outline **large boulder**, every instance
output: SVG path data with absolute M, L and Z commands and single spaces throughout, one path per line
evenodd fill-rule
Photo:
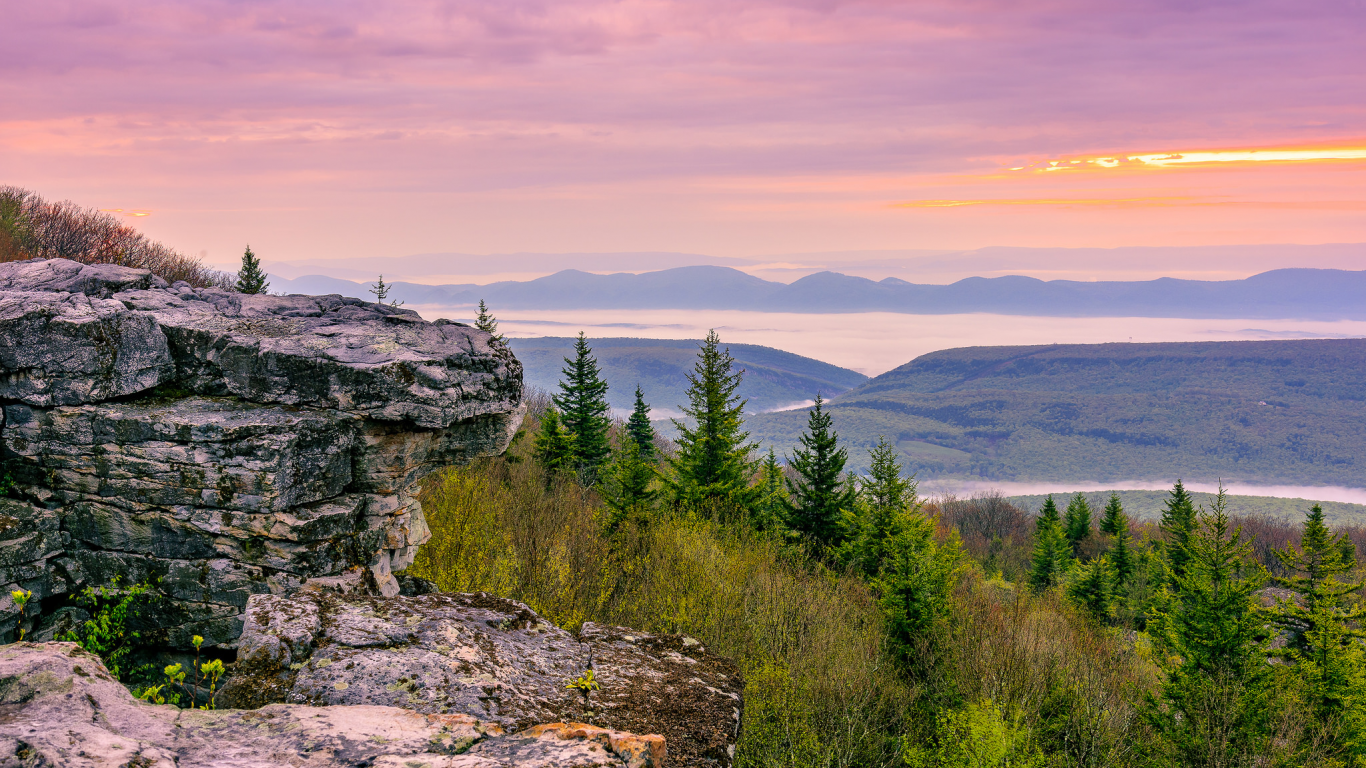
M 196 633 L 211 647 L 234 648 L 249 595 L 291 593 L 307 581 L 360 570 L 371 592 L 392 596 L 400 592 L 395 573 L 405 569 L 429 534 L 416 495 L 419 481 L 434 469 L 505 451 L 523 415 L 521 366 L 507 347 L 476 328 L 447 321 L 425 322 L 412 310 L 340 297 L 244 295 L 163 282 L 143 270 L 51 260 L 0 264 L 0 491 L 0 640 L 15 638 L 22 618 L 31 638 L 57 635 L 62 598 L 87 586 L 154 581 L 170 600 L 147 636 L 184 649 Z M 35 595 L 22 617 L 8 594 L 17 588 Z
M 185 710 L 138 701 L 110 675 L 98 658 L 69 643 L 17 643 L 0 648 L 0 768 L 43 766 L 73 768 L 261 768 L 304 766 L 311 768 L 557 768 L 567 766 L 619 768 L 658 768 L 665 763 L 667 744 L 659 734 L 637 735 L 583 723 L 546 722 L 517 731 L 464 714 L 427 714 L 386 706 L 319 707 L 277 704 L 254 710 Z
M 224 703 L 250 708 L 271 703 L 397 707 L 428 715 L 462 714 L 516 732 L 544 722 L 579 722 L 618 731 L 658 734 L 669 744 L 670 766 L 730 766 L 739 732 L 743 683 L 735 664 L 709 653 L 700 642 L 683 636 L 659 636 L 588 623 L 577 636 L 553 625 L 523 604 L 485 594 L 442 593 L 381 599 L 312 585 L 291 597 L 256 595 L 249 598 L 238 654 L 238 672 L 223 693 Z M 598 687 L 586 691 L 568 686 L 591 670 Z

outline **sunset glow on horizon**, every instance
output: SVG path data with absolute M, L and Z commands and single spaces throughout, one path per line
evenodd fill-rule
M 1366 55 L 1366 7 L 1354 1 L 1245 0 L 1200 7 L 1152 0 L 1116 5 L 1060 0 L 1044 4 L 804 0 L 455 0 L 373 4 L 352 0 L 228 3 L 214 0 L 61 1 L 8 7 L 0 33 L 0 182 L 113 212 L 167 245 L 231 266 L 247 241 L 267 262 L 438 253 L 545 253 L 666 251 L 736 257 L 821 251 L 1366 242 Z

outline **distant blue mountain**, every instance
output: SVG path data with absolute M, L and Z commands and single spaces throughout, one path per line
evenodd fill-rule
M 1169 278 L 1127 282 L 1046 281 L 1028 277 L 969 278 L 947 285 L 922 285 L 891 278 L 878 281 L 831 272 L 813 274 L 789 284 L 767 281 L 725 266 L 689 266 L 640 274 L 622 273 L 600 275 L 570 269 L 529 281 L 435 286 L 395 282 L 389 298 L 413 304 L 470 305 L 482 299 L 496 309 L 728 309 L 775 312 L 836 313 L 880 311 L 919 314 L 989 313 L 1038 316 L 1083 317 L 1114 316 L 1211 318 L 1366 319 L 1366 271 L 1319 269 L 1278 269 L 1240 280 L 1203 281 Z M 305 276 L 293 280 L 271 277 L 271 291 L 306 293 L 337 293 L 372 299 L 365 285 L 323 276 Z

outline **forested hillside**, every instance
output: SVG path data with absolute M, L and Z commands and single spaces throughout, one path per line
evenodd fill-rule
M 686 400 L 687 377 L 695 361 L 699 343 L 695 340 L 612 338 L 590 340 L 608 386 L 608 403 L 616 409 L 631 409 L 636 385 L 640 384 L 646 401 L 656 409 L 655 419 L 665 411 L 677 414 Z M 817 391 L 828 397 L 845 392 L 869 380 L 863 374 L 774 348 L 748 344 L 728 344 L 738 366 L 746 372 L 737 394 L 747 400 L 750 412 L 769 410 L 812 399 Z M 560 379 L 565 357 L 573 355 L 574 340 L 565 336 L 507 340 L 524 367 L 524 382 L 550 391 Z
M 829 408 L 836 428 L 850 447 L 852 469 L 867 467 L 867 451 L 881 435 L 895 441 L 909 467 L 921 478 L 940 476 L 1059 481 L 1150 479 L 1224 480 L 1357 485 L 1361 482 L 1360 456 L 1366 456 L 1366 340 L 1301 340 L 1287 341 L 981 347 L 946 350 L 924 355 L 839 397 Z M 756 438 L 789 452 L 805 422 L 804 412 L 755 415 L 748 423 Z

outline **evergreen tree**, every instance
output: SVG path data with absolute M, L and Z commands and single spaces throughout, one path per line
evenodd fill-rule
M 672 420 L 679 433 L 676 453 L 668 460 L 673 476 L 667 480 L 674 504 L 685 506 L 702 506 L 720 503 L 746 508 L 753 502 L 754 490 L 748 485 L 754 473 L 753 445 L 745 442 L 749 435 L 742 430 L 744 401 L 733 394 L 743 378 L 743 371 L 733 371 L 734 361 L 728 350 L 721 348 L 719 338 L 713 329 L 702 343 L 693 373 L 688 375 L 688 405 L 684 407 L 684 415 L 695 423 L 691 428 L 685 421 Z
M 658 493 L 652 486 L 657 475 L 654 464 L 644 460 L 640 446 L 629 435 L 622 438 L 621 444 L 603 473 L 601 492 L 609 511 L 606 522 L 607 533 L 615 533 L 628 523 L 642 524 L 646 523 Z
M 498 321 L 492 314 L 488 312 L 485 302 L 482 298 L 478 306 L 478 312 L 475 322 L 475 327 L 482 331 L 489 333 L 494 341 L 505 342 L 505 337 L 498 333 Z
M 1063 528 L 1070 545 L 1073 558 L 1080 557 L 1082 544 L 1091 534 L 1092 513 L 1085 495 L 1079 492 L 1069 501 L 1064 519 Z
M 809 416 L 807 429 L 799 438 L 802 447 L 796 449 L 790 463 L 797 475 L 796 480 L 789 480 L 788 521 L 794 530 L 811 538 L 822 548 L 837 547 L 843 537 L 842 522 L 844 510 L 853 508 L 856 490 L 852 483 L 846 483 L 842 475 L 847 459 L 847 451 L 838 446 L 838 436 L 831 428 L 831 416 L 823 409 L 823 400 L 819 392 Z
M 1103 513 L 1099 528 L 1100 532 L 1113 536 L 1117 536 L 1125 522 L 1121 501 L 1117 493 L 1112 492 Z
M 551 398 L 561 411 L 564 427 L 573 439 L 573 454 L 574 468 L 583 484 L 589 486 L 596 484 L 602 466 L 606 463 L 611 453 L 608 432 L 611 425 L 610 410 L 606 397 L 608 386 L 601 378 L 600 371 L 582 331 L 575 343 L 574 359 L 564 358 L 565 365 L 559 385 L 561 391 Z
M 1112 545 L 1108 555 L 1115 574 L 1116 593 L 1122 595 L 1125 591 L 1125 585 L 1134 573 L 1137 567 L 1137 559 L 1136 554 L 1132 548 L 1132 542 L 1128 527 L 1127 517 L 1121 511 L 1117 515 L 1113 527 L 1115 532 L 1112 536 Z
M 380 304 L 384 304 L 393 286 L 384 282 L 381 273 L 376 283 L 367 290 L 376 296 L 376 302 Z M 391 306 L 401 306 L 404 302 L 396 300 L 388 303 Z
M 1170 761 L 1183 766 L 1250 766 L 1267 753 L 1270 676 L 1262 618 L 1256 594 L 1266 581 L 1265 571 L 1256 564 L 1249 541 L 1244 540 L 1241 529 L 1231 528 L 1226 509 L 1226 498 L 1221 488 L 1211 513 L 1201 513 L 1184 546 L 1183 572 L 1174 578 L 1170 600 L 1152 613 L 1149 627 L 1164 652 L 1160 655 L 1166 676 L 1158 696 L 1150 698 L 1144 714 L 1158 737 L 1157 747 Z
M 544 467 L 548 475 L 571 470 L 573 466 L 573 439 L 564 429 L 557 410 L 552 407 L 547 409 L 541 417 L 539 428 L 536 435 L 533 451 L 534 458 Z
M 1036 521 L 1035 541 L 1031 557 L 1030 584 L 1035 591 L 1041 592 L 1057 584 L 1067 571 L 1070 564 L 1070 544 L 1066 538 L 1054 506 L 1052 517 L 1042 514 Z
M 656 460 L 656 452 L 654 442 L 656 435 L 649 418 L 650 406 L 644 402 L 642 389 L 638 384 L 635 391 L 635 402 L 633 411 L 626 423 L 626 430 L 631 439 L 639 446 L 641 460 L 653 464 Z
M 1061 526 L 1061 518 L 1054 499 L 1051 494 L 1046 497 L 1038 515 L 1036 519 L 1036 534 L 1048 526 Z
M 870 452 L 871 464 L 869 477 L 861 479 L 854 514 L 848 516 L 849 543 L 841 559 L 854 565 L 870 577 L 876 577 L 886 556 L 886 549 L 894 524 L 901 514 L 918 509 L 915 481 L 903 478 L 895 446 L 880 437 L 878 445 Z
M 247 294 L 264 294 L 269 286 L 266 273 L 261 269 L 259 260 L 248 244 L 243 254 L 241 267 L 238 273 L 235 288 L 236 292 Z
M 1068 598 L 1085 610 L 1092 617 L 1100 622 L 1111 618 L 1114 596 L 1115 572 L 1106 556 L 1100 556 L 1083 565 L 1077 575 L 1068 585 L 1067 592 Z
M 893 647 L 904 660 L 912 660 L 922 646 L 930 629 L 947 618 L 950 595 L 956 579 L 962 568 L 962 550 L 956 534 L 941 544 L 934 536 L 935 522 L 921 513 L 902 510 L 897 516 L 888 536 L 885 559 L 873 587 L 879 594 L 879 604 L 887 621 L 887 627 Z
M 755 500 L 751 508 L 751 524 L 757 531 L 780 530 L 784 527 L 784 519 L 788 498 L 782 466 L 777 462 L 775 451 L 771 448 L 760 467 L 758 483 L 756 487 Z
M 1170 494 L 1170 498 L 1166 501 L 1160 527 L 1165 537 L 1164 552 L 1172 573 L 1171 586 L 1184 574 L 1189 555 L 1187 550 L 1190 539 L 1196 527 L 1197 515 L 1192 501 L 1181 482 L 1178 478 Z
M 1361 580 L 1340 580 L 1355 567 L 1343 557 L 1342 536 L 1333 534 L 1325 524 L 1322 508 L 1315 504 L 1305 518 L 1299 551 L 1289 546 L 1274 553 L 1291 576 L 1275 578 L 1275 582 L 1297 594 L 1298 601 L 1281 600 L 1272 615 L 1273 623 L 1291 632 L 1291 640 L 1281 656 L 1300 665 L 1310 707 L 1321 723 L 1328 726 L 1338 752 L 1366 758 L 1366 675 L 1363 671 L 1362 631 L 1355 626 L 1366 613 L 1366 609 L 1346 606 L 1349 597 L 1366 586 Z

